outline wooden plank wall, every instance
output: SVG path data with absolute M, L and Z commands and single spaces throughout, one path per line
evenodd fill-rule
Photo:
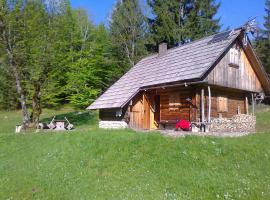
M 246 109 L 245 99 L 246 95 L 244 92 L 237 91 L 233 91 L 228 89 L 223 89 L 211 88 L 211 118 L 218 118 L 220 113 L 222 117 L 229 118 L 230 118 L 237 114 L 238 109 L 238 105 L 242 114 L 246 114 L 247 110 Z M 226 97 L 228 102 L 228 111 L 226 112 L 219 112 L 218 107 L 218 97 Z M 196 96 L 198 100 L 196 102 L 197 111 L 198 115 L 196 117 L 198 121 L 201 118 L 200 113 L 200 106 L 201 108 L 200 101 L 200 94 L 198 91 Z M 208 103 L 209 101 L 207 89 L 205 87 L 205 106 L 204 104 L 205 110 L 205 116 L 209 115 L 208 114 Z
M 227 87 L 244 90 L 256 92 L 261 92 L 263 91 L 262 86 L 256 74 L 253 69 L 251 64 L 246 55 L 243 49 L 239 45 L 240 51 L 240 63 L 239 67 L 234 67 L 229 65 L 230 59 L 229 51 L 226 55 L 225 55 L 217 65 L 210 73 L 206 79 L 210 85 L 211 84 Z M 234 46 L 235 47 L 236 43 Z

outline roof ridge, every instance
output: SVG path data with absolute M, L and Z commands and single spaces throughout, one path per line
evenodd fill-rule
M 173 47 L 168 49 L 168 53 L 170 51 L 176 50 L 174 49 L 179 49 L 179 48 L 187 46 L 195 43 L 206 39 L 212 37 L 214 37 L 216 35 L 228 32 L 235 31 L 239 30 L 239 28 L 234 28 L 236 29 L 225 30 L 211 35 L 205 36 L 201 38 L 195 40 L 191 42 L 182 44 L 183 45 Z M 137 64 L 143 60 L 147 59 L 148 58 L 154 57 L 154 56 L 158 55 L 158 52 L 154 52 L 154 53 L 148 55 L 142 58 Z
M 171 47 L 173 48 L 168 49 L 168 51 L 183 47 L 188 45 L 193 44 L 202 40 L 205 40 L 206 39 L 214 36 L 220 34 L 227 32 L 230 32 L 235 29 L 231 29 L 233 30 L 229 30 L 216 33 L 211 35 L 205 36 L 201 38 L 194 40 L 188 43 L 185 43 L 179 46 Z

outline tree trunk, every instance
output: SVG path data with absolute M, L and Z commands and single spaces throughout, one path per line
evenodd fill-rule
M 26 99 L 23 91 L 21 86 L 21 82 L 18 70 L 15 64 L 14 65 L 13 56 L 11 52 L 12 51 L 7 50 L 7 52 L 9 60 L 9 64 L 15 78 L 16 84 L 16 88 L 17 92 L 20 97 L 20 102 L 22 110 L 23 120 L 23 124 L 26 128 L 29 124 L 30 120 L 27 108 Z
M 41 106 L 41 86 L 39 82 L 35 82 L 34 85 L 34 92 L 32 98 L 32 106 L 31 121 L 35 127 L 36 126 L 37 126 L 39 122 L 39 118 L 42 111 Z

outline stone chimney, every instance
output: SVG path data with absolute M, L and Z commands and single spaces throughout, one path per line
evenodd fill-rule
M 160 44 L 159 45 L 159 56 L 162 56 L 166 54 L 167 52 L 167 43 L 162 43 Z

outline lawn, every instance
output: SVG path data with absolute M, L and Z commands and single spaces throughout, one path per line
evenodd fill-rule
M 71 107 L 56 111 L 52 110 L 45 110 L 42 116 L 44 121 L 49 121 L 53 115 L 67 116 L 77 127 L 75 131 L 63 133 L 30 133 L 23 135 L 14 134 L 15 125 L 20 121 L 20 112 L 0 112 L 0 199 L 110 199 L 192 199 L 270 199 L 270 130 L 270 112 L 265 109 L 257 113 L 258 125 L 258 134 L 238 138 L 188 137 L 175 139 L 162 136 L 156 133 L 137 133 L 131 130 L 113 131 L 99 130 L 96 125 L 97 118 L 95 113 L 75 112 Z

